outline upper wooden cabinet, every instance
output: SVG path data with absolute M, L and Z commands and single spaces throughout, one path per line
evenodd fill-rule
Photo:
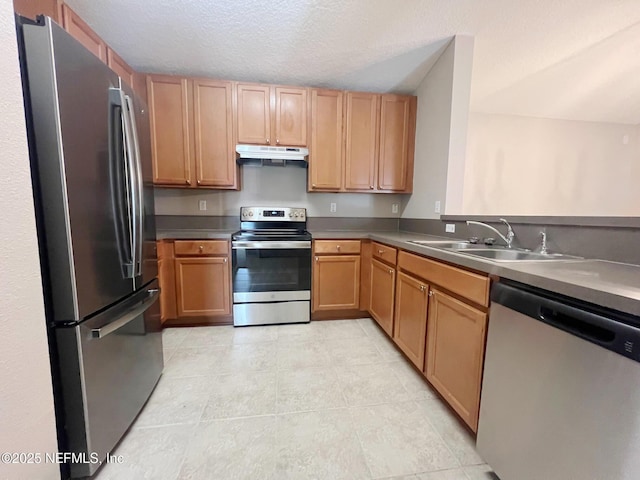
M 377 182 L 378 189 L 384 190 L 405 191 L 410 180 L 408 174 L 413 158 L 413 151 L 410 144 L 412 138 L 415 134 L 411 114 L 414 97 L 393 95 L 381 95 L 380 122 Z
M 190 188 L 204 187 L 224 189 L 235 189 L 239 188 L 238 169 L 235 159 L 235 146 L 233 128 L 233 83 L 229 82 L 156 75 L 148 75 L 147 80 L 147 91 L 151 122 L 151 135 L 154 181 L 155 185 L 180 186 Z
M 237 88 L 237 133 L 238 143 L 247 144 L 295 146 L 307 146 L 307 89 L 295 87 L 275 87 L 268 85 L 238 83 Z
M 378 156 L 378 135 L 379 95 L 366 93 L 346 92 L 346 111 L 345 122 L 346 126 L 345 167 L 345 182 L 344 186 L 346 190 L 374 190 L 376 182 L 376 167 Z
M 243 84 L 237 84 L 237 129 L 238 143 L 245 144 L 262 144 L 267 145 L 271 143 L 271 88 L 267 85 Z
M 307 146 L 307 102 L 308 100 L 306 88 L 279 87 L 275 87 L 274 91 L 275 99 L 275 127 L 276 145 L 293 146 Z
M 191 107 L 192 103 L 192 94 L 188 79 L 170 76 L 150 75 L 147 79 L 148 102 L 150 111 L 150 121 L 154 183 L 161 185 L 175 185 L 190 186 L 194 184 L 192 164 L 193 160 Z
M 114 50 L 107 46 L 107 64 L 117 75 L 121 77 L 123 81 L 131 87 L 135 89 L 136 85 L 135 78 L 135 72 Z
M 343 121 L 344 95 L 343 91 L 311 89 L 310 129 L 309 164 L 309 190 L 323 190 L 336 191 L 342 188 L 343 167 L 344 163 Z
M 105 63 L 107 62 L 107 45 L 74 11 L 65 4 L 62 5 L 63 27 L 68 32 Z
M 236 188 L 238 184 L 238 169 L 235 159 L 235 145 L 233 133 L 233 90 L 231 82 L 203 80 L 193 80 L 193 88 L 196 179 L 197 185 L 224 188 Z
M 56 22 L 61 25 L 63 25 L 63 15 L 62 10 L 63 4 L 62 0 L 13 0 L 13 4 L 15 13 L 33 19 L 35 19 L 37 15 L 45 15 L 51 17 Z

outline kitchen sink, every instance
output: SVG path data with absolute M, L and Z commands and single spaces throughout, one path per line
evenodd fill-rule
M 454 248 L 447 249 L 452 250 L 462 254 L 485 258 L 496 261 L 536 261 L 569 260 L 580 260 L 580 257 L 558 254 L 544 254 L 527 251 L 511 249 L 478 249 L 471 251 L 460 251 L 460 249 Z
M 462 241 L 440 240 L 409 240 L 409 243 L 436 248 L 461 249 L 468 248 L 468 246 L 473 245 L 468 242 Z

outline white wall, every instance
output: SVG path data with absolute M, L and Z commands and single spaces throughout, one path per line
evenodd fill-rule
M 392 203 L 401 204 L 403 195 L 388 194 L 307 193 L 307 170 L 299 167 L 253 167 L 245 166 L 241 168 L 242 182 L 242 191 L 195 190 L 175 189 L 156 189 L 155 198 L 156 215 L 239 215 L 240 206 L 291 206 L 307 208 L 309 217 L 399 217 L 400 213 L 392 213 Z M 207 211 L 200 211 L 198 206 L 199 200 L 207 200 Z M 337 211 L 330 214 L 330 205 L 333 202 L 337 204 Z
M 464 184 L 463 214 L 505 215 L 629 216 L 640 216 L 640 126 L 618 124 L 561 120 L 505 115 L 472 113 L 469 121 L 467 166 Z M 629 139 L 627 145 L 622 141 L 625 136 Z
M 402 213 L 402 218 L 439 218 L 440 214 L 461 208 L 463 195 L 462 184 L 464 178 L 465 150 L 467 122 L 473 53 L 473 37 L 465 36 L 456 36 L 446 48 L 415 92 L 418 98 L 413 194 L 407 200 Z M 440 201 L 440 213 L 435 212 L 435 201 Z
M 0 42 L 3 46 L 0 55 L 0 82 L 2 89 L 0 96 L 0 148 L 3 171 L 0 177 L 0 202 L 2 206 L 0 271 L 0 452 L 38 452 L 43 454 L 57 451 L 54 411 L 41 282 L 25 129 L 12 3 L 7 0 L 0 3 Z M 8 465 L 0 462 L 0 478 L 59 479 L 58 465 L 43 462 L 38 465 Z

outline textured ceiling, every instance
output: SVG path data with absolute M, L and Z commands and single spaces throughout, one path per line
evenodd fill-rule
M 86 21 L 136 69 L 151 72 L 211 76 L 249 81 L 321 86 L 374 91 L 413 92 L 453 35 L 459 33 L 475 35 L 472 109 L 479 111 L 640 124 L 640 29 L 640 0 L 268 0 L 66 0 Z

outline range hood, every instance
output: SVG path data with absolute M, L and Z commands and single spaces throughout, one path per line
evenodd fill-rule
M 309 166 L 307 159 L 309 152 L 307 148 L 295 147 L 279 147 L 252 145 L 236 145 L 237 163 L 241 165 L 258 166 L 286 166 L 291 165 L 305 168 Z

